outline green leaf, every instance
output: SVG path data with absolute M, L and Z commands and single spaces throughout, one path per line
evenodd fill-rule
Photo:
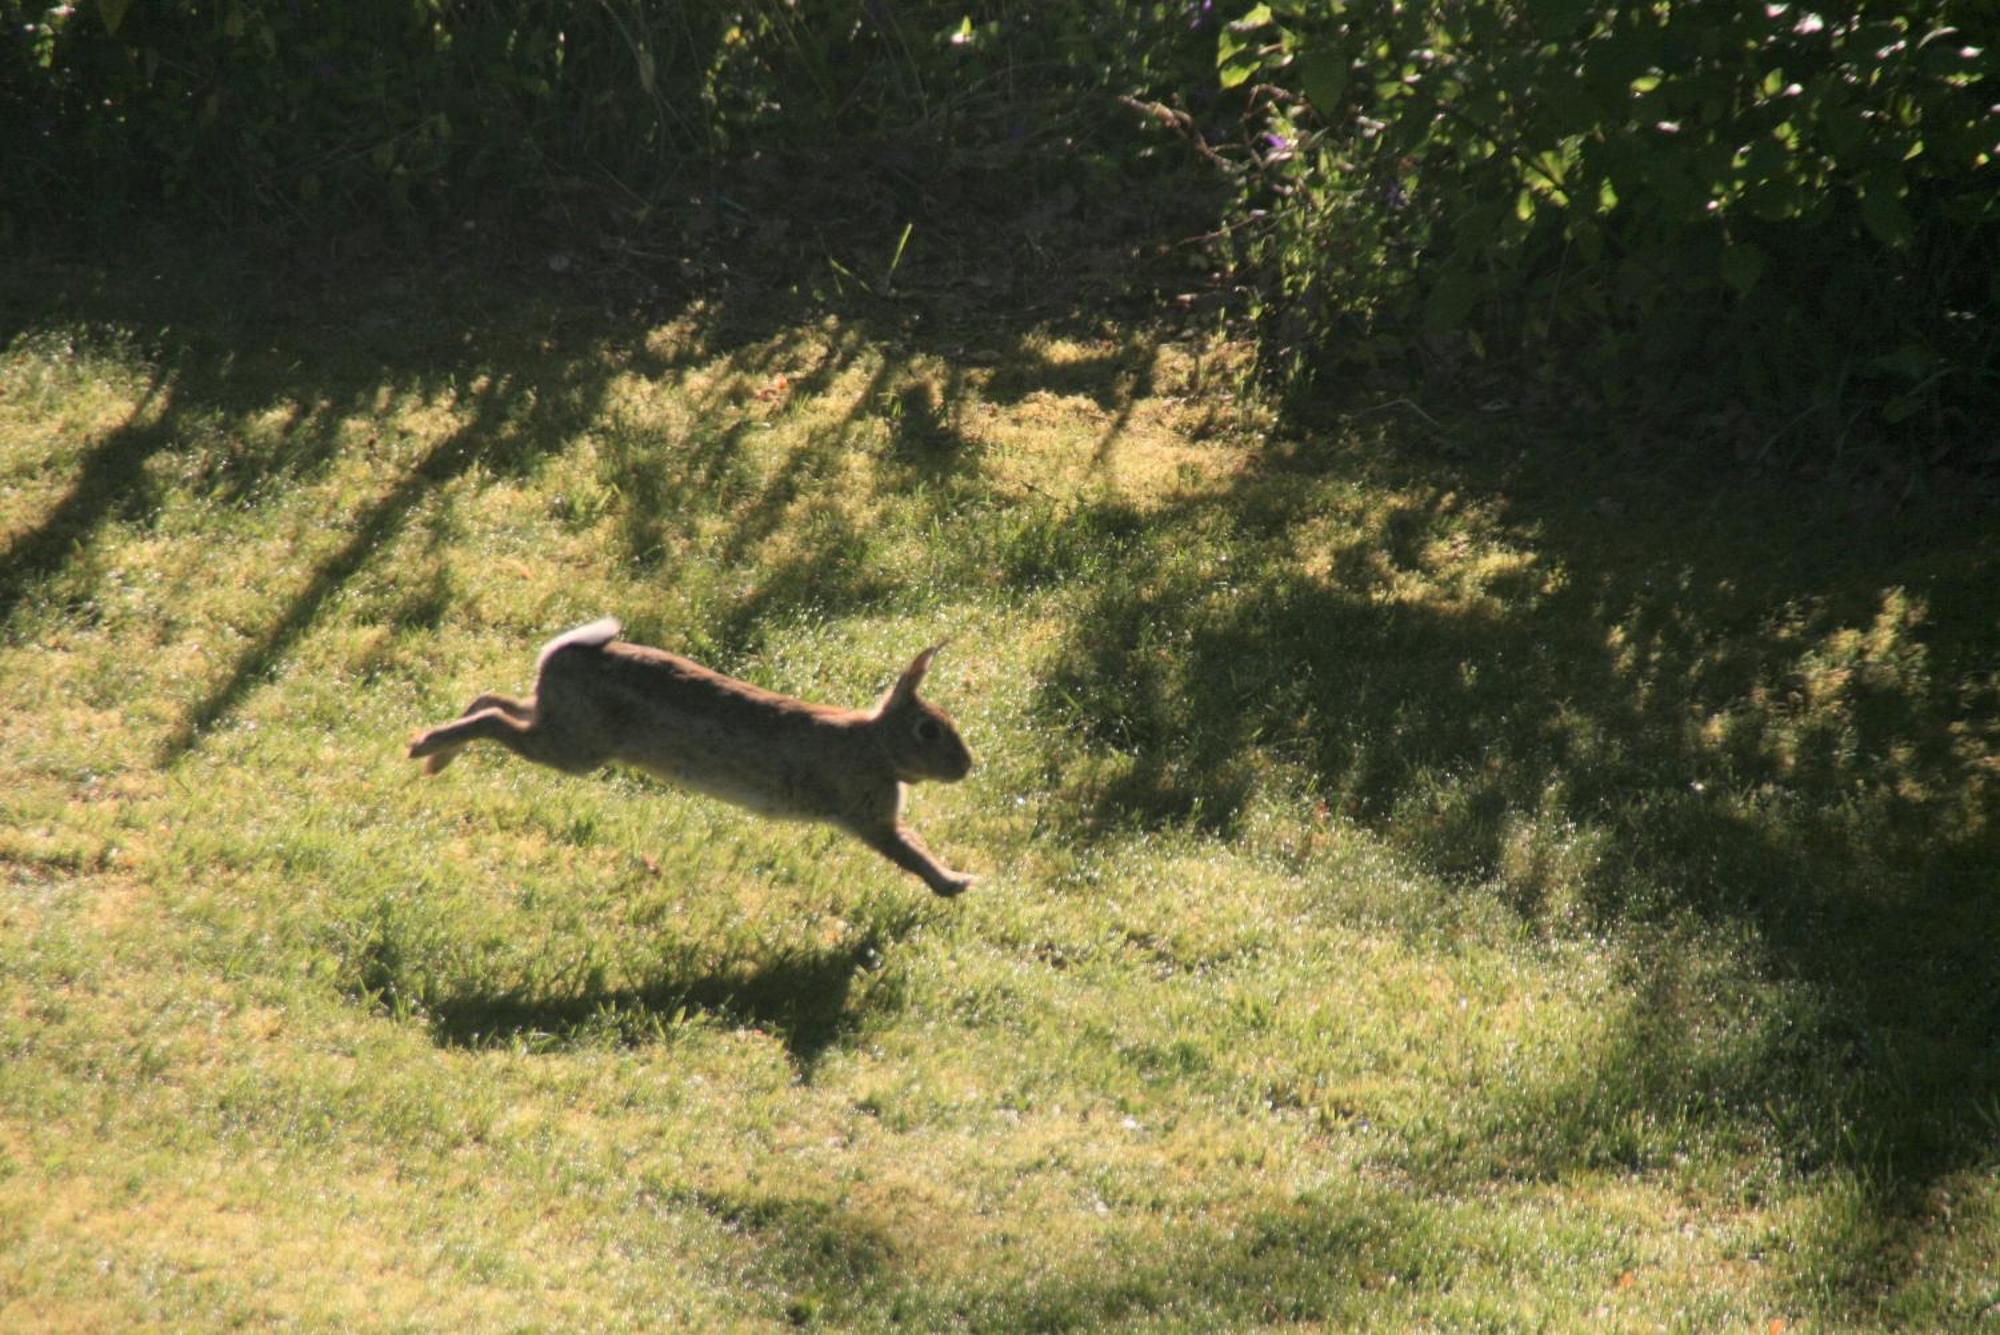
M 1540 34 L 1549 38 L 1563 38 L 1572 35 L 1579 23 L 1592 8 L 1592 0 L 1528 0 L 1526 8 L 1533 25 Z
M 1767 261 L 1763 251 L 1752 243 L 1741 242 L 1724 249 L 1721 260 L 1721 275 L 1725 283 L 1740 295 L 1747 296 L 1757 285 L 1766 267 Z
M 1890 352 L 1873 357 L 1868 363 L 1870 369 L 1913 382 L 1927 378 L 1936 360 L 1928 349 L 1920 344 L 1906 342 Z
M 1851 157 L 1866 143 L 1868 136 L 1867 123 L 1852 106 L 1829 101 L 1818 110 L 1819 123 L 1827 143 L 1832 149 L 1836 157 Z
M 1812 202 L 1812 198 L 1790 181 L 1761 182 L 1744 191 L 1743 202 L 1753 215 L 1763 220 L 1773 222 L 1786 221 L 1799 217 Z
M 1865 226 L 1885 245 L 1899 249 L 1909 244 L 1915 234 L 1913 219 L 1898 197 L 1901 192 L 1901 179 L 1889 173 L 1877 173 L 1870 177 L 1859 201 L 1861 217 Z
M 1302 89 L 1315 108 L 1324 116 L 1331 116 L 1339 106 L 1348 84 L 1348 64 L 1335 52 L 1321 48 L 1301 51 L 1294 62 Z
M 1432 332 L 1449 332 L 1461 328 L 1480 295 L 1481 286 L 1476 276 L 1461 270 L 1447 270 L 1439 275 L 1425 301 L 1425 327 Z
M 1933 78 L 1977 77 L 1979 63 L 1984 55 L 1982 42 L 1969 42 L 1957 28 L 1937 28 L 1925 35 L 1917 44 L 1918 67 Z
M 1921 411 L 1926 405 L 1926 396 L 1918 393 L 1908 393 L 1895 397 L 1884 404 L 1881 410 L 1881 416 L 1886 423 L 1895 424 L 1906 420 Z
M 1272 22 L 1273 16 L 1268 4 L 1259 3 L 1238 19 L 1227 24 L 1218 35 L 1217 60 L 1220 84 L 1224 89 L 1237 87 L 1248 80 L 1264 63 L 1256 45 L 1243 35 Z
M 1745 183 L 1771 181 L 1785 171 L 1790 164 L 1790 155 L 1785 144 L 1774 136 L 1766 135 L 1758 138 L 1750 146 L 1742 168 Z
M 1232 88 L 1244 83 L 1257 69 L 1260 62 L 1251 46 L 1228 27 L 1218 35 L 1217 62 L 1221 87 Z
M 99 0 L 100 17 L 107 33 L 115 36 L 129 10 L 129 0 Z
M 1583 50 L 1583 72 L 1587 81 L 1604 86 L 1610 92 L 1643 92 L 1658 86 L 1660 77 L 1655 68 L 1660 58 L 1658 38 L 1655 34 L 1639 29 L 1626 28 L 1613 31 L 1592 40 Z

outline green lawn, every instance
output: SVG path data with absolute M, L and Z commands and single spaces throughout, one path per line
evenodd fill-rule
M 1972 1326 L 2000 1312 L 2000 515 L 1944 497 L 1908 500 L 1682 462 L 1618 423 L 1501 402 L 1459 412 L 1381 392 L 1282 419 L 1243 396 L 1240 351 L 1147 325 L 979 314 L 970 300 L 809 302 L 767 294 L 630 302 L 590 275 L 288 275 L 217 254 L 191 267 L 16 265 L 0 289 L 0 1329 L 293 1323 L 316 1329 L 826 1325 L 988 1329 L 1324 1327 L 1806 1329 Z M 926 693 L 956 716 L 980 764 L 965 784 L 915 790 L 912 818 L 944 860 L 984 879 L 950 903 L 833 833 L 756 819 L 623 773 L 571 779 L 484 748 L 424 781 L 402 746 L 483 689 L 525 690 L 543 639 L 606 612 L 631 634 L 778 690 L 861 705 L 925 644 L 951 636 Z

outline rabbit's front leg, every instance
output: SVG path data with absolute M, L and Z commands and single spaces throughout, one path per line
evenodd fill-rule
M 950 869 L 937 860 L 914 830 L 898 821 L 890 821 L 879 825 L 851 826 L 852 832 L 864 842 L 900 867 L 922 878 L 933 892 L 942 897 L 954 897 L 975 883 L 976 877 Z

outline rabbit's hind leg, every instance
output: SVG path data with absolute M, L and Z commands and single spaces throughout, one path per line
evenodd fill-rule
M 525 727 L 532 726 L 535 712 L 534 702 L 496 693 L 484 693 L 472 700 L 453 723 L 413 735 L 408 755 L 413 759 L 425 759 L 423 771 L 426 775 L 434 775 L 444 769 L 470 741 L 490 734 L 471 731 L 456 741 L 446 730 L 488 711 L 495 711 Z
M 459 718 L 465 718 L 487 709 L 497 709 L 520 722 L 527 723 L 532 722 L 535 711 L 534 700 L 526 700 L 498 693 L 485 693 L 477 697 L 462 710 Z
M 509 697 L 481 696 L 460 718 L 416 735 L 410 742 L 408 758 L 424 760 L 423 774 L 435 775 L 448 766 L 467 745 L 476 740 L 496 741 L 531 759 L 527 737 L 535 730 L 532 709 Z
M 538 699 L 522 700 L 495 696 L 491 704 L 413 737 L 408 754 L 412 758 L 425 760 L 424 773 L 433 775 L 449 764 L 459 751 L 475 740 L 498 742 L 525 760 L 573 774 L 589 773 L 611 759 L 615 748 L 607 742 L 601 720 L 591 713 L 573 708 L 557 714 Z

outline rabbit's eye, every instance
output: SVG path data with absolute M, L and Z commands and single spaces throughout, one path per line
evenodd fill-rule
M 934 742 L 942 736 L 942 729 L 936 720 L 928 718 L 923 718 L 915 726 L 915 733 L 919 740 L 926 742 Z

